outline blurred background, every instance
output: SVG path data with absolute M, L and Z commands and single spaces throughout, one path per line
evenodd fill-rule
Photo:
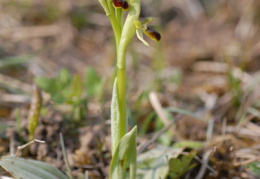
M 197 161 L 197 173 L 194 169 L 185 174 L 186 178 L 197 176 L 204 178 L 256 178 L 259 173 L 260 111 L 260 72 L 260 43 L 259 39 L 260 11 L 260 0 L 142 0 L 141 18 L 154 17 L 154 21 L 149 24 L 161 34 L 162 38 L 159 43 L 147 39 L 151 47 L 146 47 L 135 36 L 127 52 L 127 97 L 130 128 L 138 124 L 138 145 L 147 142 L 159 131 L 163 129 L 181 113 L 181 119 L 175 121 L 173 129 L 163 133 L 155 142 L 145 149 L 151 149 L 162 146 L 168 149 L 177 144 L 186 152 L 196 149 L 198 157 L 203 158 L 212 147 L 216 147 L 208 159 L 207 170 L 199 176 L 198 171 L 205 163 Z M 41 90 L 43 100 L 38 124 L 33 137 L 46 141 L 48 145 L 33 144 L 20 155 L 45 161 L 61 169 L 65 169 L 59 144 L 59 132 L 63 133 L 70 163 L 75 176 L 80 177 L 87 171 L 92 178 L 107 178 L 110 159 L 110 130 L 109 123 L 112 86 L 116 71 L 115 66 L 116 60 L 113 34 L 109 21 L 97 0 L 0 0 L 0 152 L 1 156 L 10 154 L 11 150 L 28 141 L 28 119 L 32 99 L 37 90 L 33 87 L 35 83 Z M 173 178 L 170 170 L 167 178 Z M 167 117 L 160 115 L 161 109 Z

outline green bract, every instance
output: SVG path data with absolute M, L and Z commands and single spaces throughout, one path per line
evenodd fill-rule
M 120 121 L 121 123 L 120 119 L 119 121 L 120 113 L 118 102 L 117 87 L 117 79 L 115 79 L 113 90 L 111 105 L 111 136 L 113 140 L 111 141 L 112 147 L 112 155 L 114 155 L 115 151 L 116 148 L 120 140 Z
M 113 179 L 126 179 L 130 178 L 131 179 L 135 179 L 136 173 L 136 157 L 137 153 L 136 148 L 136 137 L 137 127 L 134 127 L 133 129 L 122 138 L 117 146 L 115 153 L 114 153 L 112 161 L 110 167 L 110 178 Z

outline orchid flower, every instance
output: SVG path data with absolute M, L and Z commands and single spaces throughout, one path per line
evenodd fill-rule
M 139 21 L 135 21 L 136 32 L 137 36 L 141 42 L 142 41 L 146 46 L 149 46 L 149 44 L 145 41 L 143 37 L 143 33 L 151 39 L 157 41 L 157 42 L 160 41 L 161 37 L 160 33 L 159 33 L 151 28 L 147 26 L 148 23 L 154 19 L 152 18 L 147 18 L 141 22 Z

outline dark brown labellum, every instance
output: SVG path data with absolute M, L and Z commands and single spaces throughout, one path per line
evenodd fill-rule
M 113 3 L 114 7 L 119 8 L 123 6 L 123 1 L 121 0 L 113 0 Z
M 128 10 L 129 9 L 129 5 L 127 1 L 125 0 L 113 0 L 113 4 L 115 8 L 123 8 L 123 10 Z
M 125 10 L 128 10 L 129 9 L 129 5 L 127 1 L 123 1 L 123 7 L 121 7 Z
M 155 30 L 148 27 L 147 28 L 144 32 L 149 38 L 156 41 L 160 41 L 161 37 L 160 33 L 156 31 Z

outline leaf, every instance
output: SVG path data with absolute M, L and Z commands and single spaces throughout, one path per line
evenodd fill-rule
M 175 148 L 183 148 L 183 147 L 185 148 L 198 149 L 202 148 L 205 144 L 204 142 L 198 141 L 179 141 L 181 142 L 177 142 L 172 146 Z
M 254 173 L 259 176 L 260 176 L 260 162 L 258 161 L 254 161 L 256 162 L 253 162 L 247 165 L 247 168 Z
M 170 107 L 165 109 L 167 110 L 165 111 L 174 112 L 175 113 L 187 115 L 195 118 L 200 118 L 193 113 L 185 109 L 174 107 Z
M 188 167 L 190 164 L 192 160 L 196 154 L 196 153 L 197 152 L 193 151 L 191 152 L 187 155 L 184 155 L 181 159 L 181 160 L 183 167 Z
M 27 55 L 21 55 L 9 57 L 3 58 L 0 59 L 0 68 L 6 68 L 11 66 L 20 65 L 28 62 L 34 59 L 35 56 L 31 54 Z
M 34 78 L 36 79 L 34 80 L 38 87 L 42 89 L 44 91 L 50 94 L 53 101 L 60 104 L 65 102 L 70 91 L 69 87 L 71 82 L 71 77 L 69 71 L 66 69 L 62 69 L 59 74 L 56 78 L 38 77 Z
M 171 158 L 177 158 L 179 155 L 183 150 L 182 148 L 176 149 L 168 148 L 161 146 L 157 146 L 157 147 L 139 155 L 138 154 L 137 169 L 137 175 L 136 179 L 159 179 L 159 178 L 163 179 L 167 177 L 169 169 L 169 164 L 168 159 Z
M 114 155 L 116 148 L 120 140 L 120 122 L 119 124 L 120 112 L 118 102 L 117 81 L 117 77 L 114 82 L 112 97 L 111 106 L 111 129 L 112 147 L 112 156 Z
M 103 91 L 102 92 L 103 88 L 103 81 L 98 74 L 93 68 L 89 67 L 88 67 L 85 72 L 85 83 L 88 97 L 96 95 L 100 95 Z
M 48 93 L 52 94 L 60 92 L 60 90 L 62 90 L 67 86 L 70 84 L 71 78 L 69 73 L 68 70 L 64 69 L 62 69 L 57 77 L 55 78 L 39 77 L 35 78 L 35 82 L 40 88 Z
M 181 161 L 179 159 L 175 158 L 171 158 L 169 161 L 170 168 L 174 173 L 178 173 L 183 169 L 183 165 Z
M 193 164 L 192 164 L 187 167 L 182 171 L 181 175 L 185 174 L 187 172 L 193 168 L 197 166 L 197 164 L 195 163 Z
M 113 156 L 112 161 L 110 167 L 110 178 L 113 179 L 125 179 L 129 178 L 131 179 L 135 179 L 136 171 L 136 157 L 137 153 L 136 148 L 136 137 L 137 127 L 135 126 L 131 131 L 124 136 L 122 138 L 119 143 Z
M 140 130 L 139 134 L 144 135 L 145 135 L 146 132 L 149 126 L 149 125 L 154 117 L 155 116 L 155 112 L 151 111 L 153 112 L 150 112 L 146 118 L 144 120 L 142 124 L 141 126 L 140 124 Z
M 71 75 L 68 70 L 69 69 L 62 68 L 64 69 L 61 69 L 57 79 L 58 79 L 58 80 L 62 85 L 63 86 L 68 86 L 66 85 L 70 84 L 71 79 Z
M 54 79 L 49 78 L 45 77 L 36 77 L 35 80 L 34 80 L 38 87 L 39 87 L 46 92 L 52 94 L 54 94 L 57 90 L 56 80 Z
M 68 98 L 68 102 L 75 104 L 79 104 L 80 102 L 83 91 L 83 88 L 81 80 L 79 75 L 75 75 L 71 86 L 70 94 Z
M 188 171 L 193 168 L 197 165 L 196 163 L 192 164 L 191 163 L 191 162 L 196 154 L 196 153 L 194 150 L 187 155 L 184 155 L 180 158 L 182 159 L 175 158 L 171 158 L 169 161 L 169 168 L 170 166 L 169 175 L 173 178 L 178 178 L 185 174 Z
M 54 179 L 67 179 L 69 178 L 56 168 L 44 162 L 34 160 L 19 158 L 17 157 L 5 156 L 1 158 L 0 163 L 1 166 L 16 178 L 31 179 L 45 179 L 49 178 Z

